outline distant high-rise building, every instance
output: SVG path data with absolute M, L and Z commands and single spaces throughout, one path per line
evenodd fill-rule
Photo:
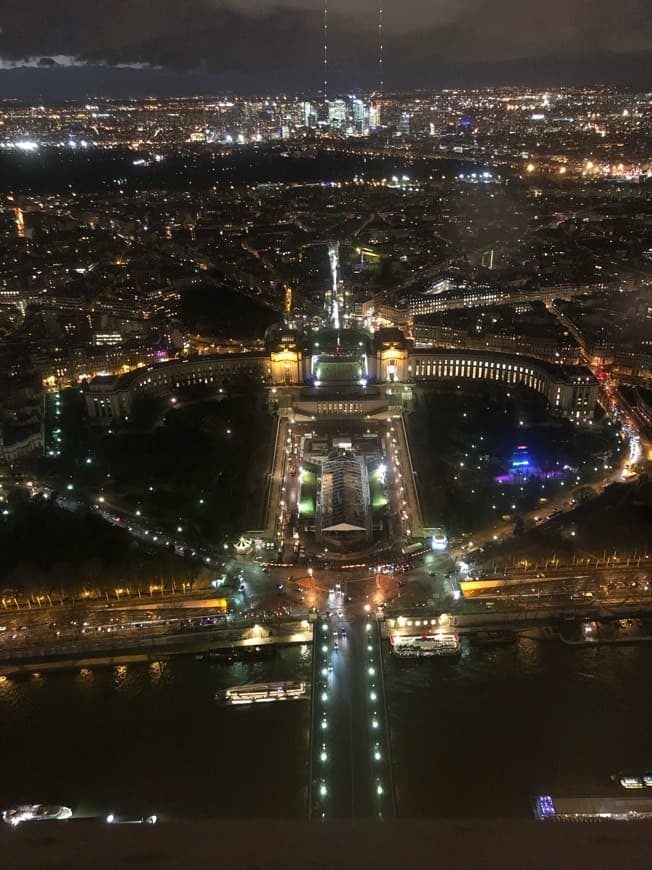
M 361 99 L 354 98 L 351 104 L 351 110 L 354 132 L 359 135 L 367 135 L 369 131 L 369 108 Z
M 328 103 L 328 118 L 329 126 L 335 129 L 342 129 L 346 126 L 347 118 L 347 109 L 346 102 L 341 99 L 336 99 Z
M 399 124 L 399 131 L 403 134 L 410 134 L 410 113 L 406 112 L 402 112 L 400 117 Z
M 380 127 L 381 119 L 381 111 L 379 103 L 372 103 L 369 109 L 369 129 L 374 130 Z
M 304 126 L 308 128 L 313 128 L 317 126 L 317 110 L 310 102 L 306 101 L 303 104 L 303 118 Z

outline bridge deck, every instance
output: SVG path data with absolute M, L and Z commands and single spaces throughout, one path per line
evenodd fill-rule
M 312 717 L 309 817 L 315 819 L 338 818 L 381 818 L 394 816 L 394 792 L 382 669 L 380 634 L 376 622 L 362 617 L 348 619 L 346 612 L 342 611 L 342 617 L 332 614 L 319 620 L 314 627 Z

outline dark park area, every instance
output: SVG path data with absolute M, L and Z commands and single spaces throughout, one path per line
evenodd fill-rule
M 541 396 L 525 389 L 478 383 L 471 386 L 440 383 L 416 388 L 414 411 L 406 418 L 425 526 L 445 525 L 451 534 L 471 532 L 506 517 L 511 520 L 562 492 L 591 482 L 604 472 L 604 467 L 617 461 L 622 444 L 616 427 L 606 420 L 597 420 L 589 427 L 579 428 L 569 421 L 551 417 Z M 525 452 L 528 457 L 528 469 L 513 466 Z
M 93 429 L 85 418 L 83 397 L 78 389 L 62 391 L 61 456 L 41 460 L 56 493 L 137 517 L 155 533 L 180 534 L 186 542 L 198 545 L 220 546 L 248 529 L 260 528 L 263 518 L 266 477 L 273 447 L 273 418 L 264 411 L 262 390 L 254 384 L 242 383 L 220 398 L 200 390 L 179 391 L 174 404 L 167 400 L 143 399 L 129 423 L 114 429 Z
M 563 562 L 586 559 L 604 560 L 614 556 L 624 558 L 631 556 L 645 560 L 652 558 L 650 551 L 650 529 L 652 521 L 652 484 L 647 475 L 642 475 L 634 483 L 614 483 L 596 498 L 575 508 L 571 514 L 561 516 L 550 522 L 527 530 L 521 535 L 486 548 L 486 562 L 505 563 L 527 561 L 531 563 L 542 562 L 553 557 Z
M 198 333 L 223 338 L 239 337 L 248 339 L 261 337 L 265 331 L 278 317 L 278 313 L 255 299 L 239 293 L 220 280 L 207 280 L 196 284 L 183 292 L 180 305 L 180 313 L 183 320 L 192 329 Z
M 0 583 L 3 593 L 28 596 L 50 592 L 56 598 L 90 590 L 112 590 L 117 584 L 146 590 L 150 584 L 192 582 L 198 575 L 196 563 L 135 540 L 124 530 L 109 525 L 90 509 L 62 510 L 50 500 L 26 497 L 16 502 L 10 515 L 0 525 Z

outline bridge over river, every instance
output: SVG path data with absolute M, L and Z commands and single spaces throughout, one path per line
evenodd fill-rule
M 380 630 L 375 617 L 343 607 L 321 616 L 314 626 L 313 649 L 313 670 L 311 704 L 310 781 L 308 808 L 309 818 L 315 820 L 338 818 L 388 818 L 395 815 L 395 801 L 390 742 L 382 662 Z

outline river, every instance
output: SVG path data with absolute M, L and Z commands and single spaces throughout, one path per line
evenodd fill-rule
M 72 806 L 75 815 L 104 816 L 110 812 L 132 816 L 156 814 L 163 818 L 224 817 L 301 817 L 305 814 L 308 750 L 309 703 L 302 701 L 245 707 L 224 707 L 215 702 L 216 690 L 243 683 L 310 676 L 310 647 L 280 648 L 272 660 L 254 663 L 218 664 L 189 657 L 176 658 L 158 663 L 34 676 L 25 681 L 0 680 L 0 739 L 3 774 L 0 778 L 0 806 L 4 808 L 21 802 L 48 801 Z
M 400 816 L 495 817 L 531 817 L 531 798 L 537 794 L 582 795 L 616 793 L 609 776 L 625 768 L 641 772 L 652 768 L 652 695 L 647 688 L 652 660 L 652 645 L 569 647 L 557 642 L 522 639 L 514 646 L 472 648 L 465 642 L 460 660 L 402 660 L 386 657 L 386 687 L 389 701 L 397 800 Z
M 77 815 L 103 815 L 112 812 L 141 816 L 155 812 L 163 818 L 224 817 L 305 817 L 307 779 L 309 703 L 302 701 L 237 708 L 220 706 L 214 699 L 216 690 L 241 683 L 310 676 L 310 649 L 299 647 L 280 649 L 272 660 L 255 663 L 217 664 L 208 659 L 178 658 L 157 664 L 32 676 L 24 681 L 0 680 L 0 743 L 3 757 L 0 806 L 7 807 L 26 800 L 69 803 Z M 624 768 L 642 771 L 652 769 L 652 695 L 649 691 L 652 645 L 573 648 L 556 643 L 522 640 L 515 646 L 473 649 L 466 644 L 460 660 L 400 661 L 386 655 L 386 679 L 399 816 L 530 816 L 530 798 L 537 793 L 570 794 L 609 793 L 609 775 Z

